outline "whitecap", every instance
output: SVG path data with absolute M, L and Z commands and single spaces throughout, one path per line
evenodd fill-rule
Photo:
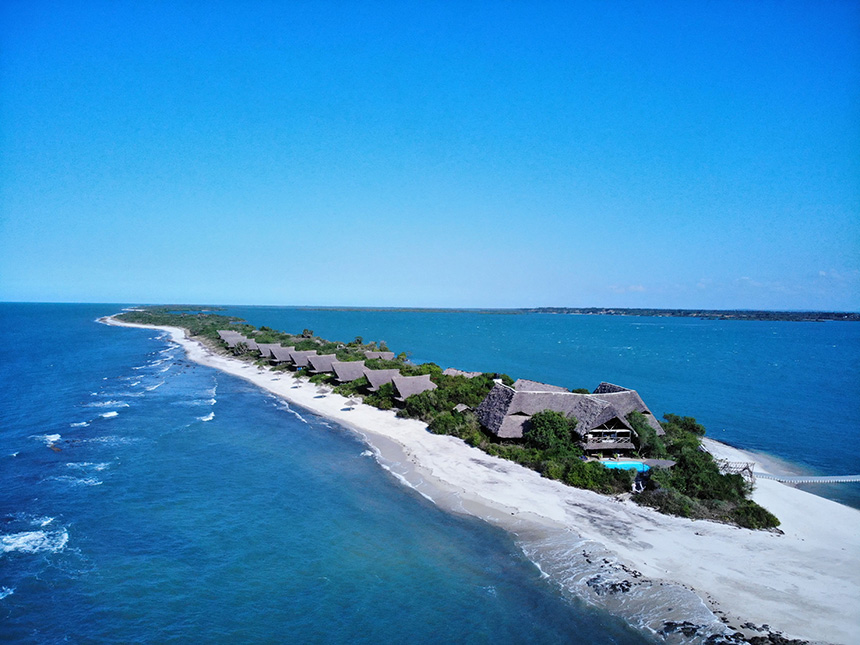
M 173 365 L 167 365 L 166 367 L 158 371 L 159 373 L 163 373 L 169 370 L 172 366 Z
M 65 475 L 60 476 L 54 476 L 47 479 L 62 482 L 77 486 L 97 486 L 103 484 L 102 481 L 94 477 L 78 478 Z
M 28 531 L 11 534 L 0 535 L 0 552 L 4 553 L 17 552 L 23 553 L 56 552 L 62 550 L 68 542 L 68 533 L 64 530 L 50 532 L 46 531 Z
M 124 445 L 140 441 L 140 439 L 136 438 L 116 436 L 103 436 L 101 437 L 95 437 L 82 440 L 83 443 L 98 443 L 110 445 Z
M 67 468 L 81 470 L 92 470 L 100 472 L 109 468 L 110 464 L 107 462 L 96 463 L 98 462 L 69 462 L 65 464 Z
M 13 452 L 15 453 L 10 453 L 9 457 L 17 457 L 19 453 L 20 452 Z
M 116 411 L 112 411 L 101 414 L 100 417 L 105 418 L 112 418 L 118 416 L 119 413 Z
M 0 587 L 0 600 L 1 600 L 13 594 L 15 590 L 14 588 L 10 588 L 3 586 L 5 587 Z
M 61 434 L 48 434 L 46 435 L 41 435 L 33 436 L 32 438 L 39 440 L 43 442 L 50 447 L 61 439 Z
M 138 380 L 134 382 L 129 384 L 130 387 L 133 387 L 138 385 L 142 382 L 139 380 Z
M 90 425 L 89 422 L 84 421 L 82 422 L 70 423 L 70 427 L 86 427 Z
M 361 456 L 366 457 L 374 457 L 375 455 L 376 454 L 372 451 L 370 450 L 366 450 L 361 453 Z
M 213 412 L 209 412 L 211 413 L 203 417 L 198 417 L 198 420 L 205 422 L 210 421 L 215 418 L 215 413 Z
M 164 381 L 163 381 L 151 386 L 150 386 L 143 388 L 147 391 L 152 391 L 164 384 Z
M 129 407 L 129 404 L 125 402 L 110 400 L 105 401 L 92 402 L 84 405 L 86 407 Z

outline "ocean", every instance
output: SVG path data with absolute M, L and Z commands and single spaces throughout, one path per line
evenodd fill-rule
M 157 332 L 105 326 L 94 319 L 120 309 L 111 305 L 1 305 L 0 318 L 5 334 L 0 371 L 0 641 L 31 643 L 153 642 L 420 643 L 644 643 L 650 640 L 617 618 L 565 595 L 524 556 L 511 536 L 476 519 L 446 514 L 379 467 L 371 452 L 350 432 L 272 397 L 241 380 L 192 364 Z
M 393 478 L 351 432 L 275 398 L 241 380 L 191 363 L 158 332 L 105 326 L 94 321 L 124 306 L 0 304 L 0 320 L 6 333 L 0 369 L 0 642 L 285 642 L 648 643 L 652 639 L 613 616 L 566 593 L 527 558 L 516 538 L 473 518 L 447 514 Z M 757 323 L 659 318 L 325 310 L 232 307 L 227 310 L 254 323 L 292 331 L 308 328 L 329 339 L 385 340 L 392 350 L 410 352 L 412 359 L 593 389 L 602 379 L 637 389 L 656 413 L 671 412 L 696 416 L 716 439 L 776 456 L 791 468 L 825 474 L 860 473 L 854 416 L 860 396 L 860 327 L 847 323 Z M 858 506 L 855 485 L 835 485 L 816 491 Z

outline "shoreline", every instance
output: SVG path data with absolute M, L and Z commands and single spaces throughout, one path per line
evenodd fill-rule
M 453 437 L 432 435 L 420 421 L 397 418 L 394 413 L 361 404 L 347 410 L 344 397 L 328 392 L 323 397 L 315 384 L 294 380 L 290 372 L 272 372 L 215 352 L 177 328 L 123 323 L 110 316 L 98 320 L 106 324 L 165 331 L 194 362 L 238 376 L 277 396 L 357 432 L 374 451 L 381 466 L 444 510 L 474 516 L 512 533 L 525 554 L 567 593 L 600 607 L 649 632 L 658 632 L 667 621 L 688 622 L 701 626 L 695 637 L 703 639 L 710 634 L 739 631 L 748 636 L 765 636 L 772 631 L 814 642 L 849 643 L 860 627 L 860 618 L 849 611 L 860 604 L 860 585 L 856 555 L 860 550 L 860 511 L 774 481 L 758 480 L 753 498 L 782 520 L 782 533 L 746 530 L 726 525 L 663 515 L 629 501 L 571 488 L 511 462 L 491 456 Z M 717 456 L 735 461 L 754 461 L 762 472 L 768 471 L 755 456 L 706 438 L 706 446 Z

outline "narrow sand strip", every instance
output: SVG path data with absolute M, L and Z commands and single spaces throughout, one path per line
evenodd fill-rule
M 517 534 L 553 536 L 556 546 L 561 535 L 572 558 L 592 544 L 602 545 L 631 577 L 652 599 L 662 598 L 664 586 L 692 591 L 702 599 L 702 613 L 713 617 L 708 608 L 721 616 L 724 623 L 753 636 L 758 632 L 740 628 L 743 623 L 765 624 L 789 637 L 829 643 L 855 643 L 860 628 L 860 511 L 773 481 L 759 480 L 753 498 L 781 519 L 783 534 L 742 529 L 720 524 L 666 516 L 632 503 L 565 486 L 510 462 L 490 456 L 452 437 L 432 435 L 421 422 L 397 418 L 394 413 L 363 405 L 348 410 L 345 397 L 330 393 L 320 398 L 317 386 L 283 373 L 271 372 L 214 352 L 197 341 L 186 338 L 184 329 L 160 327 L 185 349 L 189 359 L 245 379 L 282 398 L 357 431 L 380 452 L 382 463 L 446 510 L 473 514 Z M 718 457 L 739 461 L 756 461 L 754 456 L 707 439 L 707 447 Z M 671 606 L 644 625 L 655 630 L 673 614 Z M 621 601 L 600 597 L 603 605 L 624 615 Z M 103 322 L 120 326 L 145 327 L 105 318 Z M 690 614 L 689 598 L 686 607 L 676 619 L 685 620 Z

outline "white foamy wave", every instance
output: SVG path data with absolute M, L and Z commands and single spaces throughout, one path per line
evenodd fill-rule
M 64 475 L 62 476 L 55 476 L 48 479 L 65 483 L 76 486 L 97 486 L 103 484 L 103 482 L 95 477 L 79 478 Z
M 198 420 L 205 422 L 213 420 L 215 416 L 215 412 L 211 412 L 211 413 L 207 415 L 202 417 L 198 417 Z
M 37 440 L 43 441 L 46 445 L 50 447 L 61 439 L 61 434 L 48 434 L 46 435 L 38 435 L 31 437 Z
M 294 415 L 304 423 L 308 423 L 306 419 L 303 416 L 293 409 L 289 407 L 285 409 L 290 412 Z
M 85 403 L 85 407 L 129 407 L 129 404 L 121 401 L 108 400 L 104 401 L 93 402 L 86 404 Z
M 70 423 L 70 427 L 86 427 L 90 425 L 89 422 L 83 421 L 84 422 L 80 422 Z
M 9 454 L 10 457 L 17 457 L 19 453 L 18 452 L 14 452 Z
M 51 524 L 55 519 L 54 517 L 49 517 L 45 516 L 45 517 L 36 518 L 35 521 L 39 523 L 40 527 L 45 527 Z
M 111 412 L 107 412 L 100 415 L 99 416 L 103 418 L 112 418 L 118 416 L 119 413 L 116 411 L 109 411 Z
M 167 365 L 167 366 L 160 370 L 158 370 L 159 373 L 163 373 L 169 370 L 172 366 L 173 365 Z
M 164 384 L 164 380 L 154 385 L 143 388 L 147 391 L 152 391 Z
M 107 462 L 95 463 L 97 462 L 70 462 L 65 464 L 67 468 L 81 470 L 92 470 L 100 472 L 109 468 L 110 464 Z
M 130 387 L 133 387 L 138 385 L 142 382 L 139 380 L 138 380 L 134 382 L 129 384 Z
M 124 445 L 140 441 L 140 439 L 136 438 L 116 436 L 103 436 L 101 437 L 95 437 L 82 440 L 82 443 L 96 443 L 110 445 Z
M 23 553 L 56 552 L 62 550 L 68 542 L 68 533 L 64 530 L 58 531 L 28 531 L 4 535 L 0 535 L 0 553 L 18 552 Z
M 14 588 L 10 588 L 3 586 L 5 587 L 0 587 L 0 600 L 1 600 L 13 594 L 15 590 Z
M 370 450 L 366 450 L 361 453 L 361 456 L 366 457 L 374 457 L 375 455 L 376 454 L 372 451 Z

